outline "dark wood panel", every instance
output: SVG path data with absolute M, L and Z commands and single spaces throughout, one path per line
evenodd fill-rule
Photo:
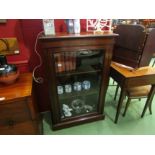
M 55 130 L 66 128 L 81 124 L 88 123 L 95 121 L 102 120 L 105 118 L 105 115 L 101 114 L 96 114 L 98 115 L 86 117 L 75 119 L 77 120 L 72 120 L 68 121 L 55 124 L 52 125 L 52 129 Z
M 49 41 L 48 39 L 45 43 L 45 40 L 43 41 L 44 45 L 43 44 L 44 48 L 60 47 L 69 47 L 80 46 L 84 48 L 84 46 L 89 46 L 87 45 L 96 46 L 102 45 L 103 46 L 107 44 L 113 44 L 114 42 L 115 41 L 111 42 L 111 38 L 103 38 L 105 39 L 101 38 L 98 39 L 94 38 L 87 38 L 89 39 L 81 38 L 83 39 L 76 38 L 71 40 L 70 37 L 69 39 L 59 40 L 61 41 L 57 40 L 59 41 L 56 40 L 52 41 L 53 42 L 52 44 L 50 39 Z M 104 43 L 103 41 L 104 39 Z
M 123 84 L 125 79 L 124 76 L 119 74 L 117 70 L 115 70 L 112 66 L 110 69 L 110 75 L 114 80 L 118 82 L 119 85 L 122 85 Z
M 25 122 L 11 124 L 0 126 L 0 135 L 31 135 L 42 134 L 42 123 L 41 125 L 39 121 L 27 121 Z
M 28 110 L 26 99 L 25 100 L 21 100 L 20 102 L 20 100 L 15 102 L 8 102 L 4 104 L 1 104 L 0 107 L 0 125 L 3 121 L 3 123 L 7 123 L 7 121 L 11 121 L 18 122 L 25 121 L 31 119 L 30 113 L 29 112 L 29 108 Z
M 141 85 L 139 86 L 145 85 L 149 85 L 151 82 L 151 84 L 155 84 L 155 77 L 152 73 L 152 75 L 147 75 L 136 77 L 130 78 L 130 80 L 127 80 L 127 86 L 130 87 L 138 86 Z
M 147 33 L 146 32 L 145 27 L 141 25 L 131 25 L 121 24 L 123 25 L 118 25 L 115 31 L 115 33 L 118 33 L 119 35 L 120 36 L 116 38 L 116 42 L 114 47 L 114 51 L 113 58 L 112 60 L 123 64 L 129 66 L 136 68 L 141 67 L 148 66 L 155 51 L 155 43 L 154 45 L 155 39 L 155 29 L 150 32 L 149 34 Z
M 155 29 L 153 29 L 148 35 L 146 42 L 144 47 L 143 52 L 141 56 L 141 61 L 140 59 L 139 67 L 148 66 L 153 56 L 153 53 L 155 53 Z

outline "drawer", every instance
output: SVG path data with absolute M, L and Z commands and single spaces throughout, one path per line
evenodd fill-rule
M 34 120 L 36 121 L 28 121 L 19 123 L 11 124 L 13 125 L 8 125 L 0 126 L 0 135 L 29 135 L 42 134 L 42 126 L 41 121 Z
M 31 117 L 28 107 L 27 103 L 27 99 L 22 99 L 24 100 L 19 100 L 11 102 L 7 102 L 7 103 L 0 104 L 0 125 L 12 124 L 25 121 L 31 119 Z

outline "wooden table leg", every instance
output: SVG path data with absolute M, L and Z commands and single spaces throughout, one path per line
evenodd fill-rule
M 117 110 L 115 118 L 115 121 L 113 122 L 117 123 L 120 112 L 122 105 L 125 95 L 125 88 L 121 88 L 121 91 L 119 101 L 117 106 Z
M 116 89 L 114 99 L 115 100 L 116 100 L 118 92 L 119 86 L 118 84 L 116 87 Z

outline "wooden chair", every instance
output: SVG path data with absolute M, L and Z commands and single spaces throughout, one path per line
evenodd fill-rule
M 155 29 L 153 29 L 148 33 L 146 32 L 144 27 L 141 25 L 125 25 L 121 24 L 122 25 L 118 25 L 114 32 L 119 34 L 119 37 L 116 38 L 116 42 L 114 47 L 112 61 L 113 61 L 132 67 L 136 69 L 140 67 L 149 66 L 153 54 L 155 50 Z M 120 85 L 121 89 L 120 97 L 116 115 L 115 119 L 115 123 L 117 123 L 120 111 L 122 106 L 122 102 L 124 98 L 125 95 L 129 94 L 127 90 L 129 87 L 145 85 L 152 85 L 153 87 L 152 88 L 154 89 L 154 84 L 149 82 L 150 81 L 145 82 L 145 77 L 151 78 L 150 77 L 152 76 L 144 74 L 143 72 L 144 76 L 139 76 L 139 74 L 136 78 L 135 74 L 130 73 L 130 72 L 119 69 L 118 70 L 113 66 L 112 65 L 111 74 L 112 78 Z M 150 97 L 149 100 L 146 104 L 149 105 L 148 102 L 150 102 Z M 130 95 L 129 98 L 129 102 L 131 98 L 131 96 Z M 136 82 L 133 81 L 133 79 L 136 79 Z M 127 75 L 123 74 L 127 72 Z M 151 79 L 151 81 L 155 81 L 155 80 Z M 148 98 L 149 95 L 146 94 Z M 138 72 L 140 71 L 136 71 L 136 73 Z M 118 91 L 118 86 L 117 89 Z
M 130 103 L 131 99 L 135 99 L 139 98 L 138 99 L 150 97 L 149 94 L 151 89 L 151 85 L 146 85 L 148 86 L 142 86 L 129 88 L 127 91 L 127 95 L 128 99 L 126 103 L 125 109 L 123 115 L 124 116 L 125 116 Z M 154 96 L 152 96 L 149 106 L 149 111 L 151 115 L 152 113 L 151 105 L 153 97 Z M 144 107 L 141 117 L 143 117 L 145 113 L 144 109 L 145 109 Z
M 141 98 L 147 98 L 149 94 L 151 89 L 151 85 L 145 85 L 147 86 L 143 86 L 133 87 L 126 90 L 126 95 L 128 99 L 127 100 L 126 104 L 125 109 L 122 116 L 125 116 L 130 103 L 131 103 L 131 100 L 134 99 L 139 99 L 140 102 L 141 100 Z M 152 110 L 151 105 L 153 97 L 152 97 L 150 102 L 149 109 L 150 114 L 152 114 Z M 119 87 L 119 86 L 118 84 L 116 90 L 114 100 L 116 100 L 117 95 Z M 141 117 L 145 116 L 144 115 L 146 110 L 144 112 L 144 108 Z
M 115 30 L 115 33 L 119 34 L 119 37 L 116 38 L 114 47 L 112 60 L 116 62 L 121 63 L 125 65 L 130 66 L 134 68 L 144 67 L 145 66 L 149 66 L 152 56 L 155 51 L 155 28 L 153 29 L 148 33 L 146 32 L 145 27 L 141 25 L 121 24 L 120 26 L 119 24 Z
M 153 67 L 142 67 L 134 70 L 130 70 L 121 66 L 114 62 L 111 64 L 110 75 L 118 84 L 117 88 L 116 89 L 115 98 L 113 99 L 116 99 L 117 94 L 119 86 L 121 89 L 121 91 L 117 107 L 117 110 L 115 118 L 115 123 L 117 123 L 118 119 L 122 106 L 123 101 L 126 96 L 128 97 L 123 115 L 124 117 L 126 113 L 130 103 L 131 99 L 133 99 L 137 98 L 137 99 L 146 97 L 147 98 L 141 117 L 143 117 L 148 107 L 151 115 L 152 113 L 152 108 L 151 110 L 152 102 L 155 92 L 155 68 Z
M 114 47 L 112 60 L 122 64 L 136 68 L 140 66 L 140 62 L 141 58 L 140 55 L 143 55 L 144 44 L 146 39 L 146 36 L 145 27 L 141 25 L 122 24 L 119 25 L 118 24 L 114 32 L 120 35 L 115 39 L 115 45 Z

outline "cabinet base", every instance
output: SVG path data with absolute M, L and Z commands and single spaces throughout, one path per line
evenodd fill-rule
M 65 128 L 72 127 L 73 126 L 82 124 L 91 122 L 95 121 L 102 120 L 106 117 L 104 116 L 106 115 L 100 114 L 99 115 L 91 116 L 85 118 L 81 118 L 74 120 L 72 120 L 68 121 L 55 124 L 52 125 L 52 129 L 55 130 L 59 130 Z

